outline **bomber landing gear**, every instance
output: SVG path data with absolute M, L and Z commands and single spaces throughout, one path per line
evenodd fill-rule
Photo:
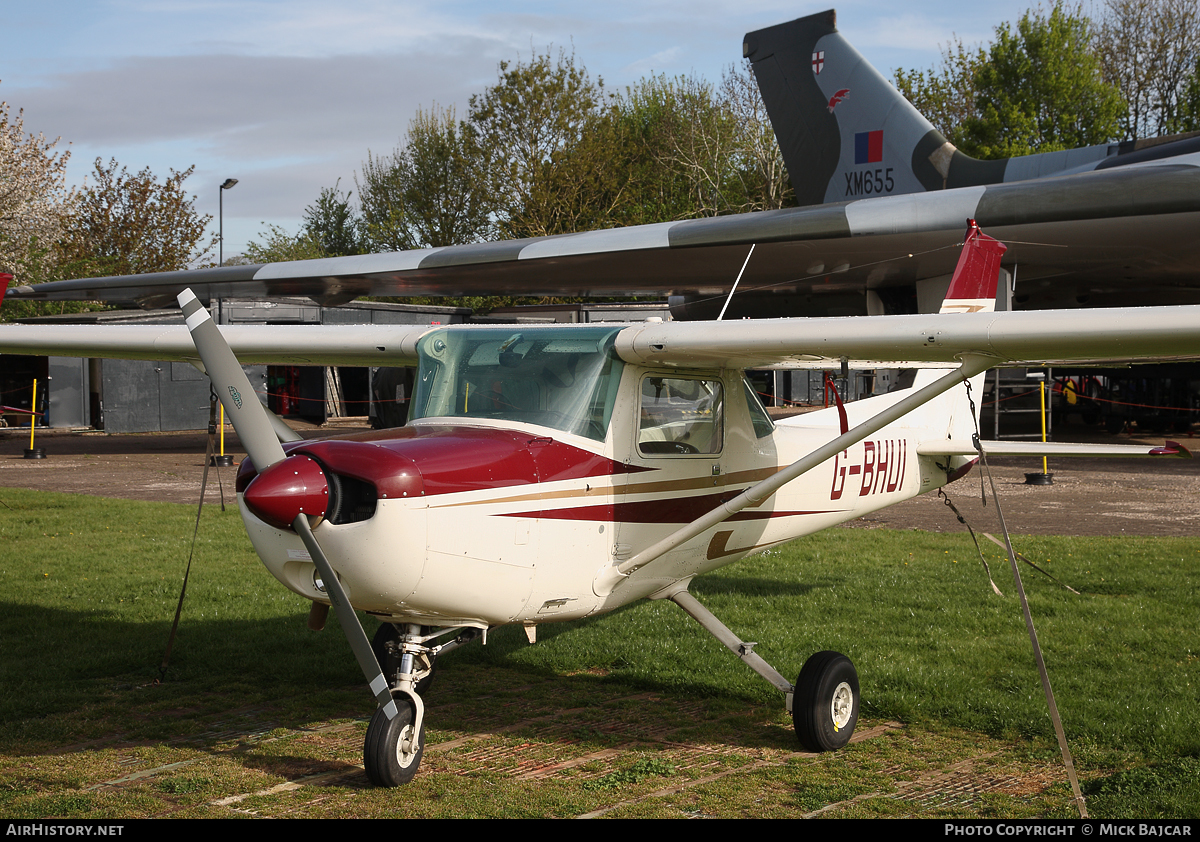
M 662 593 L 659 598 L 669 598 L 680 607 L 763 678 L 785 694 L 798 738 L 805 749 L 816 752 L 836 750 L 848 744 L 857 723 L 860 697 L 857 673 L 849 657 L 833 651 L 822 651 L 811 656 L 805 664 L 794 686 L 752 650 L 755 644 L 742 641 L 684 589 L 670 593 Z

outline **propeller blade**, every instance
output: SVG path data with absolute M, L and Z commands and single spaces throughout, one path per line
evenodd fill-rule
M 187 326 L 206 370 L 231 422 L 256 469 L 260 471 L 284 459 L 285 455 L 267 412 L 256 396 L 240 364 L 209 314 L 190 289 L 185 289 L 177 298 L 186 320 Z
M 260 403 L 234 354 L 207 312 L 189 288 L 179 295 L 178 300 L 197 350 L 230 419 L 261 479 L 268 468 L 286 459 L 270 414 Z M 399 713 L 369 641 L 333 569 L 313 533 L 306 514 L 301 510 L 290 525 L 300 537 L 318 570 L 348 641 L 376 699 L 390 721 Z
M 304 440 L 302 436 L 287 425 L 280 416 L 267 409 L 269 420 L 280 442 L 283 443 Z
M 372 692 L 389 720 L 397 716 L 398 710 L 392 697 L 389 684 L 383 675 L 370 643 L 332 567 L 324 554 L 311 529 L 306 515 L 298 514 L 291 526 L 300 536 L 314 563 L 320 572 L 326 590 L 344 632 Z

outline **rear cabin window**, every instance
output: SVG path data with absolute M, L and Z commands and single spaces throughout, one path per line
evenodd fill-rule
M 638 450 L 643 455 L 674 455 L 715 454 L 721 452 L 723 439 L 723 390 L 720 380 L 648 376 L 642 379 L 638 435 Z
M 764 407 L 752 382 L 748 379 L 744 379 L 743 383 L 749 411 L 756 438 L 763 438 L 773 433 L 774 425 Z

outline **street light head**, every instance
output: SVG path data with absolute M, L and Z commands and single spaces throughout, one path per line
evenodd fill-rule
M 220 189 L 225 190 L 231 189 L 233 187 L 238 183 L 238 179 L 230 178 L 220 185 Z

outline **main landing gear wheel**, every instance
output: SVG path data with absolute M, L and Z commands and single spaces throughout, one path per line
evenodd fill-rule
M 389 721 L 382 708 L 377 708 L 368 728 L 364 744 L 364 766 L 369 779 L 374 785 L 384 787 L 396 787 L 409 782 L 416 774 L 423 754 L 424 744 L 424 726 L 418 732 L 413 725 L 415 714 L 412 706 L 405 698 L 398 698 L 396 702 L 398 709 L 398 715 Z
M 830 651 L 820 651 L 811 656 L 804 665 L 797 680 L 793 697 L 793 720 L 796 733 L 802 746 L 809 751 L 820 752 L 836 750 L 847 744 L 857 723 L 860 697 L 857 673 L 850 659 L 841 653 Z

